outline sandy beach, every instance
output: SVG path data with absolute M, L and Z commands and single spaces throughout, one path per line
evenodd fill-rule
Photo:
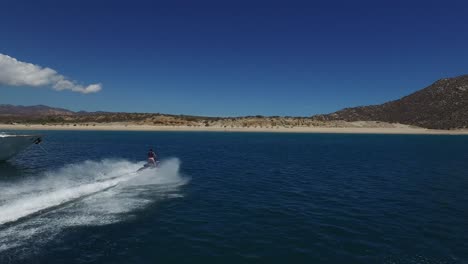
M 253 127 L 223 127 L 183 126 L 168 126 L 146 125 L 124 124 L 104 123 L 106 124 L 96 124 L 54 125 L 50 124 L 46 125 L 38 124 L 0 124 L 0 130 L 78 130 L 101 131 L 201 131 L 224 132 L 267 132 L 290 133 L 338 133 L 361 134 L 409 134 L 452 135 L 468 135 L 468 130 L 440 130 L 420 128 L 397 124 L 392 127 L 303 127 L 273 127 L 269 128 Z

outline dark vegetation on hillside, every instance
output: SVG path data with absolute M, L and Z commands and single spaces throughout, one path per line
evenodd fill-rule
M 392 101 L 379 105 L 366 106 L 351 108 L 347 108 L 328 115 L 315 116 L 314 118 L 325 121 L 337 120 L 354 121 L 380 121 L 392 123 L 399 123 L 434 129 L 451 129 L 468 128 L 468 74 L 454 78 L 442 79 L 425 88 L 398 100 Z

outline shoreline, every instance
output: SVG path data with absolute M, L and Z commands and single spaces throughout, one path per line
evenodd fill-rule
M 104 124 L 84 125 L 80 124 L 74 125 L 51 125 L 33 124 L 29 125 L 21 124 L 0 124 L 0 130 L 59 130 L 82 131 L 172 131 L 227 132 L 261 132 L 284 133 L 318 133 L 341 134 L 392 134 L 437 135 L 468 135 L 468 130 L 440 130 L 409 127 L 294 127 L 290 128 L 282 127 L 267 128 L 243 127 L 226 127 L 176 126 L 135 125 L 113 124 Z

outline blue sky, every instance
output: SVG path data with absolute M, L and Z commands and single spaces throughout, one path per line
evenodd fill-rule
M 6 0 L 0 3 L 0 53 L 25 62 L 52 69 L 81 89 L 92 84 L 102 84 L 102 90 L 85 94 L 68 89 L 57 91 L 50 82 L 40 86 L 0 84 L 0 103 L 28 105 L 43 104 L 77 110 L 94 110 L 228 116 L 251 115 L 293 115 L 304 116 L 335 111 L 345 107 L 380 103 L 398 98 L 420 89 L 441 78 L 468 74 L 468 3 L 460 1 L 173 1 L 37 1 Z

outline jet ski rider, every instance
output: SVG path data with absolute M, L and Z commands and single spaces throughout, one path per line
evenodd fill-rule
M 156 162 L 157 156 L 155 152 L 154 152 L 152 148 L 150 148 L 148 154 L 147 153 L 148 157 L 148 164 L 152 166 L 156 167 L 157 163 Z

